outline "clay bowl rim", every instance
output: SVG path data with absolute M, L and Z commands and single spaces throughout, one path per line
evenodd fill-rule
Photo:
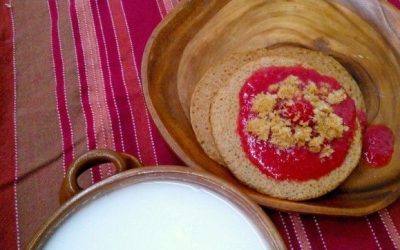
M 59 226 L 63 224 L 67 219 L 77 211 L 92 201 L 102 197 L 107 194 L 125 187 L 145 182 L 160 181 L 174 181 L 184 183 L 191 185 L 197 185 L 205 188 L 220 195 L 237 206 L 241 212 L 247 216 L 254 224 L 259 231 L 261 235 L 273 249 L 286 249 L 285 244 L 278 231 L 272 221 L 256 202 L 251 199 L 239 189 L 223 179 L 204 171 L 182 166 L 168 165 L 163 166 L 156 166 L 142 167 L 135 169 L 131 169 L 107 178 L 87 188 L 63 204 L 45 223 L 36 234 L 28 245 L 27 249 L 39 249 L 45 245 Z

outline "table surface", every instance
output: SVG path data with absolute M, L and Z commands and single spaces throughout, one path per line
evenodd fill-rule
M 0 184 L 0 249 L 19 249 L 24 247 L 43 222 L 58 209 L 58 191 L 66 170 L 73 159 L 90 149 L 107 148 L 130 153 L 137 156 L 144 165 L 182 164 L 163 140 L 154 125 L 147 111 L 140 78 L 140 67 L 145 44 L 153 29 L 179 1 L 177 0 L 58 0 L 22 1 L 0 0 L 0 155 L 1 161 Z M 279 230 L 289 249 L 389 249 L 400 248 L 400 200 L 389 207 L 369 216 L 358 218 L 339 218 L 279 212 L 265 209 Z M 84 174 L 80 181 L 85 186 L 111 176 L 112 170 L 108 164 Z M 400 8 L 400 0 L 389 0 L 396 6 Z

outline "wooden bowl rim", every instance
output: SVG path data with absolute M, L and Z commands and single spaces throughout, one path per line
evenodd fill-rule
M 242 191 L 260 205 L 261 205 L 287 212 L 296 212 L 310 214 L 333 216 L 354 217 L 359 217 L 368 215 L 378 211 L 388 206 L 397 200 L 400 196 L 400 182 L 396 183 L 392 183 L 390 186 L 392 193 L 376 203 L 366 206 L 361 206 L 356 208 L 324 207 L 323 211 L 318 210 L 321 206 L 313 204 L 307 204 L 299 202 L 277 199 L 274 198 L 274 204 L 261 201 L 262 197 L 271 197 L 257 192 L 253 190 L 249 191 L 245 189 Z M 208 171 L 189 158 L 168 131 L 157 112 L 150 95 L 147 64 L 148 66 L 150 52 L 158 35 L 168 24 L 191 0 L 182 0 L 156 27 L 151 34 L 146 44 L 143 55 L 141 67 L 141 73 L 143 88 L 146 104 L 156 126 L 164 139 L 170 147 L 185 164 L 192 168 Z M 393 10 L 394 9 L 400 16 L 400 9 L 397 8 L 387 0 L 378 0 L 380 4 L 388 6 Z M 290 209 L 287 207 L 290 203 Z

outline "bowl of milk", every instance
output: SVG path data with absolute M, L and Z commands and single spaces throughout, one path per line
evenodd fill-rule
M 199 249 L 232 250 L 285 249 L 285 246 L 277 230 L 261 208 L 235 187 L 225 181 L 207 173 L 186 167 L 177 166 L 137 167 L 136 168 L 121 172 L 86 189 L 82 190 L 65 202 L 40 230 L 29 245 L 28 249 L 127 249 L 162 250 Z M 89 151 L 75 161 L 67 174 L 66 179 L 71 178 L 70 172 L 76 172 L 71 175 L 76 179 L 82 171 L 97 163 L 113 162 L 118 170 L 129 168 L 126 155 L 118 156 L 118 153 L 107 150 Z M 66 189 L 65 185 L 74 186 L 70 182 L 64 181 L 62 192 Z

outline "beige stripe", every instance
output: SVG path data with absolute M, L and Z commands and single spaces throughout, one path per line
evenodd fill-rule
M 66 89 L 66 94 L 69 114 L 70 114 L 71 125 L 73 133 L 75 156 L 76 157 L 87 151 L 87 145 L 86 124 L 80 100 L 80 88 L 78 74 L 78 66 L 76 57 L 69 10 L 69 5 L 68 1 L 64 0 L 58 2 L 59 26 L 59 35 L 61 42 L 63 62 L 64 62 L 64 70 Z M 89 186 L 91 183 L 91 179 L 90 172 L 85 172 L 80 179 L 81 186 Z
M 167 12 L 168 13 L 172 10 L 174 6 L 173 5 L 172 1 L 170 0 L 163 0 L 164 5 Z
M 85 61 L 89 91 L 89 99 L 93 114 L 97 146 L 97 148 L 110 148 L 115 149 L 111 124 L 111 120 L 108 107 L 106 100 L 105 88 L 100 59 L 100 55 L 95 32 L 94 21 L 91 12 L 90 1 L 76 1 L 76 6 L 81 38 Z M 102 177 L 106 177 L 111 174 L 110 165 L 105 165 L 100 168 Z
M 15 15 L 16 47 L 17 119 L 19 176 L 34 172 L 17 184 L 18 200 L 19 220 L 22 246 L 24 246 L 43 222 L 58 208 L 58 191 L 63 175 L 61 150 L 62 146 L 56 107 L 55 88 L 52 59 L 50 23 L 49 11 L 47 5 L 47 1 L 33 1 L 28 4 L 23 1 L 14 1 L 13 6 Z
M 290 214 L 290 216 L 292 222 L 297 239 L 301 248 L 301 249 L 306 250 L 311 249 L 311 246 L 307 235 L 300 217 L 299 214 L 295 213 Z
M 379 215 L 389 236 L 391 240 L 396 248 L 396 249 L 400 249 L 400 238 L 399 233 L 387 209 L 385 208 L 379 212 Z
M 288 240 L 289 246 L 290 249 L 294 249 L 292 244 L 292 240 L 289 233 L 288 228 L 285 222 L 283 217 L 282 212 L 278 212 L 280 219 L 282 225 L 284 226 L 284 230 Z

